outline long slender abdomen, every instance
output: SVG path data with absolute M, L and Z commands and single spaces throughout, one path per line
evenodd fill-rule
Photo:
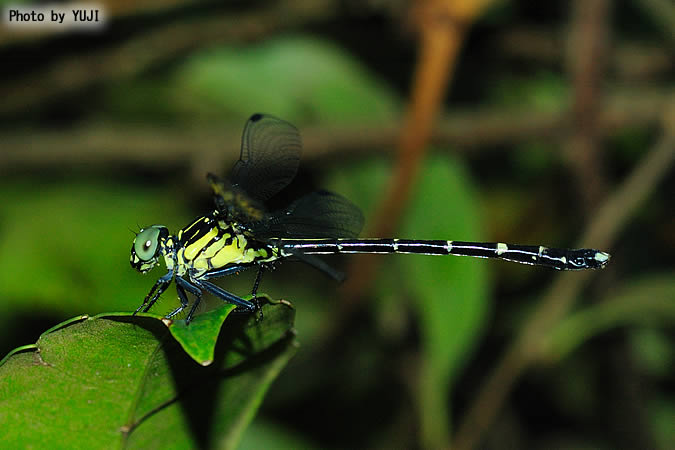
M 562 270 L 579 270 L 604 267 L 610 259 L 609 254 L 593 249 L 559 249 L 540 246 L 531 246 L 500 243 L 486 243 L 455 241 L 428 240 L 386 239 L 278 239 L 271 242 L 283 251 L 292 250 L 308 254 L 374 253 L 379 254 L 402 253 L 432 255 L 454 255 L 487 258 L 496 258 L 519 263 L 544 266 Z

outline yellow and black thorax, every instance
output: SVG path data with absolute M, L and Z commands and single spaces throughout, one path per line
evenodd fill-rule
M 238 227 L 236 223 L 228 223 L 219 218 L 219 212 L 215 210 L 212 214 L 198 218 L 178 232 L 176 236 L 169 237 L 166 242 L 166 251 L 164 255 L 167 266 L 175 263 L 175 274 L 181 277 L 187 273 L 194 278 L 199 278 L 206 273 L 212 270 L 225 268 L 229 265 L 246 265 L 263 262 L 269 262 L 277 259 L 280 255 L 278 250 L 254 239 Z

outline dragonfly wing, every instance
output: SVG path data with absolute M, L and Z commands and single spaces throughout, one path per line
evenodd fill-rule
M 359 208 L 342 196 L 326 191 L 318 191 L 309 194 L 297 200 L 284 210 L 276 212 L 258 222 L 250 224 L 249 229 L 256 238 L 268 239 L 273 238 L 352 238 L 358 236 L 364 224 L 364 218 Z
M 265 209 L 262 203 L 248 196 L 241 188 L 234 186 L 228 181 L 221 178 L 213 174 L 209 173 L 207 179 L 212 191 L 216 208 L 221 214 L 224 219 L 229 222 L 233 222 L 247 223 L 261 220 L 265 215 Z
M 302 144 L 299 132 L 294 126 L 287 122 L 272 116 L 263 114 L 254 114 L 248 119 L 243 132 L 240 158 L 233 168 L 229 178 L 231 185 L 239 189 L 250 197 L 260 202 L 264 202 L 288 185 L 295 176 L 298 169 Z

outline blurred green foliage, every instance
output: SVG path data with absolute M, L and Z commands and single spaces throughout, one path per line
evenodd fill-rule
M 109 89 L 106 97 L 107 109 L 122 121 L 137 120 L 150 114 L 157 120 L 175 122 L 183 127 L 193 123 L 222 123 L 229 120 L 240 121 L 255 111 L 271 113 L 292 123 L 314 122 L 325 123 L 358 123 L 387 122 L 396 118 L 401 110 L 401 101 L 393 90 L 342 50 L 329 42 L 311 36 L 289 35 L 272 40 L 245 46 L 224 46 L 196 52 L 167 75 L 159 76 L 147 81 L 122 83 Z
M 134 234 L 139 228 L 160 221 L 175 227 L 187 222 L 190 215 L 175 200 L 181 197 L 170 190 L 109 183 L 102 180 L 81 180 L 49 182 L 36 179 L 31 182 L 23 181 L 5 182 L 0 185 L 0 195 L 13 201 L 3 203 L 0 213 L 3 238 L 0 242 L 0 281 L 3 297 L 0 308 L 0 320 L 11 322 L 11 313 L 50 312 L 64 316 L 113 310 L 135 309 L 154 281 L 134 273 L 128 265 L 129 254 Z
M 261 292 L 293 302 L 300 350 L 271 389 L 257 422 L 246 431 L 240 448 L 430 447 L 446 441 L 500 352 L 523 325 L 556 274 L 546 270 L 468 258 L 382 255 L 380 269 L 357 315 L 342 323 L 341 292 L 335 282 L 298 263 L 285 263 L 264 277 Z M 27 132 L 87 123 L 215 128 L 242 123 L 253 112 L 269 112 L 298 125 L 331 126 L 338 124 L 392 124 L 400 119 L 412 69 L 409 49 L 383 20 L 363 14 L 364 27 L 295 30 L 242 43 L 204 45 L 132 77 L 115 77 L 84 92 L 6 122 L 21 121 Z M 573 314 L 551 331 L 542 367 L 527 376 L 491 435 L 492 448 L 543 448 L 561 442 L 584 446 L 611 448 L 622 442 L 617 423 L 665 449 L 673 440 L 674 399 L 668 389 L 672 380 L 672 220 L 663 216 L 673 203 L 667 194 L 672 181 L 641 210 L 637 223 L 618 242 L 610 270 L 600 273 Z M 142 167 L 130 175 L 126 167 L 100 165 L 30 170 L 0 179 L 0 357 L 17 345 L 34 343 L 43 330 L 74 315 L 136 310 L 163 268 L 142 276 L 128 266 L 132 235 L 141 227 L 160 222 L 174 232 L 211 208 L 205 181 L 196 186 L 183 159 L 161 167 Z M 469 152 L 435 147 L 422 170 L 397 234 L 404 238 L 506 241 L 571 246 L 586 222 L 558 135 Z M 500 1 L 466 48 L 464 60 L 480 70 L 465 74 L 460 66 L 449 94 L 473 105 L 546 113 L 568 109 L 572 93 L 569 76 L 552 63 L 507 64 L 480 41 L 526 15 L 523 25 L 557 28 L 547 7 Z M 320 169 L 297 189 L 328 188 L 353 200 L 371 220 L 392 173 L 391 156 L 375 157 L 371 148 L 362 152 L 316 157 L 309 148 L 306 168 Z M 603 150 L 608 190 L 619 184 L 652 145 L 655 130 L 639 126 L 610 131 Z M 623 383 L 645 386 L 636 409 L 619 410 L 613 403 Z M 218 280 L 223 287 L 242 296 L 250 293 L 254 272 Z M 151 312 L 159 315 L 176 307 L 178 300 L 172 286 Z M 609 349 L 623 351 L 633 367 L 613 365 Z M 644 406 L 648 427 L 627 419 Z M 350 258 L 325 258 L 328 263 L 344 269 Z M 206 299 L 203 311 L 222 306 L 219 300 Z M 566 425 L 551 430 L 551 421 Z

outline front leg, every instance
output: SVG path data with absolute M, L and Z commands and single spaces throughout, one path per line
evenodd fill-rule
M 262 322 L 263 317 L 263 313 L 262 308 L 259 302 L 257 297 L 257 293 L 263 272 L 264 272 L 265 268 L 263 264 L 258 265 L 258 272 L 257 272 L 252 291 L 252 298 L 251 300 L 254 305 L 255 309 L 259 312 L 257 320 Z
M 171 283 L 173 276 L 173 271 L 169 271 L 167 274 L 158 279 L 149 292 L 146 296 L 143 302 L 132 315 L 136 315 L 140 311 L 144 312 L 148 312 L 164 291 L 168 288 Z
M 195 296 L 195 299 L 191 308 L 190 309 L 186 318 L 186 324 L 190 323 L 193 317 L 195 311 L 201 300 L 202 292 L 199 288 L 181 277 L 176 277 L 176 283 L 178 292 L 181 299 L 181 307 L 170 314 L 172 316 L 183 310 L 188 304 L 187 296 L 184 290 L 186 290 Z
M 185 282 L 180 276 L 176 276 L 176 288 L 181 305 L 177 308 L 165 316 L 166 319 L 170 319 L 181 312 L 188 306 L 189 302 L 185 289 L 183 285 Z M 198 290 L 196 302 L 198 302 L 201 296 L 201 291 Z

